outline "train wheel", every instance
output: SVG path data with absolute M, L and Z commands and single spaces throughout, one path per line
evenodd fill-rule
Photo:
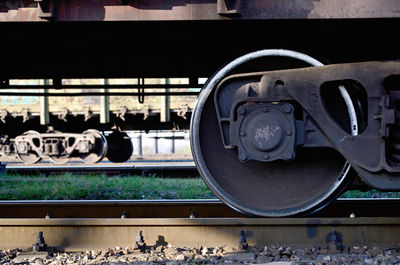
M 34 164 L 40 161 L 42 159 L 41 158 L 35 151 L 31 150 L 30 150 L 26 152 L 26 148 L 28 148 L 27 144 L 22 144 L 17 141 L 16 142 L 16 153 L 19 159 L 23 161 L 24 163 L 29 164 Z M 39 135 L 39 133 L 35 131 L 31 130 L 24 133 L 23 132 L 23 136 L 32 136 Z
M 344 188 L 348 181 L 348 173 L 351 167 L 335 150 L 326 148 L 304 149 L 297 150 L 295 159 L 291 162 L 285 161 L 264 162 L 254 161 L 241 162 L 238 158 L 238 153 L 236 149 L 224 149 L 218 123 L 214 98 L 215 88 L 219 82 L 237 67 L 254 59 L 274 57 L 289 57 L 306 63 L 312 66 L 318 66 L 322 64 L 309 56 L 292 51 L 280 50 L 263 50 L 240 57 L 224 67 L 208 80 L 200 94 L 191 120 L 191 145 L 194 158 L 198 169 L 205 182 L 209 187 L 220 199 L 231 207 L 239 211 L 250 215 L 275 217 L 309 213 L 322 207 L 342 193 Z
M 114 131 L 113 133 L 106 137 L 108 145 L 108 149 L 106 157 L 112 162 L 117 163 L 122 163 L 128 160 L 129 160 L 132 155 L 133 150 L 133 146 L 129 136 L 125 133 L 117 131 Z
M 94 148 L 88 153 L 82 154 L 80 154 L 80 157 L 85 163 L 90 164 L 99 162 L 106 154 L 108 145 L 107 146 L 107 141 L 105 137 L 102 133 L 98 131 L 93 129 L 88 130 L 82 133 L 86 135 L 90 135 L 94 136 L 95 140 Z

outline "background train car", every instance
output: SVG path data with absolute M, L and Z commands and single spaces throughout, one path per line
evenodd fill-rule
M 69 86 L 74 86 L 74 90 L 66 88 L 58 91 L 67 94 L 63 96 L 53 97 L 31 95 L 27 96 L 0 96 L 0 115 L 2 136 L 1 141 L 1 155 L 6 159 L 13 160 L 17 154 L 14 139 L 27 132 L 31 134 L 50 133 L 49 137 L 62 139 L 64 133 L 81 133 L 87 130 L 97 130 L 104 135 L 107 142 L 107 151 L 103 154 L 113 162 L 123 162 L 129 159 L 136 143 L 138 150 L 137 157 L 143 157 L 143 144 L 129 140 L 130 136 L 135 131 L 141 135 L 140 131 L 146 132 L 159 130 L 175 132 L 186 132 L 189 128 L 189 123 L 196 96 L 162 96 L 156 97 L 146 96 L 145 92 L 141 95 L 129 97 L 129 93 L 137 93 L 138 89 L 130 88 L 124 88 L 124 86 L 143 84 L 150 86 L 147 90 L 154 92 L 160 92 L 167 91 L 197 93 L 198 88 L 151 88 L 151 85 L 159 86 L 168 85 L 178 85 L 188 86 L 189 79 L 168 79 L 67 79 L 62 81 L 62 85 Z M 68 96 L 69 93 L 95 92 L 110 91 L 108 87 L 114 85 L 122 87 L 110 90 L 115 93 L 121 92 L 126 96 Z M 10 85 L 20 86 L 51 85 L 51 80 L 10 80 Z M 72 152 L 63 152 L 66 148 L 58 148 L 58 154 L 53 150 L 50 159 L 57 163 L 67 163 Z M 39 162 L 39 156 L 19 156 L 22 160 L 28 163 Z M 9 91 L 35 93 L 43 92 L 45 89 L 21 89 Z M 95 86 L 100 85 L 107 87 L 99 89 L 80 89 L 79 86 Z M 100 151 L 97 156 L 99 160 L 104 156 Z M 121 147 L 125 147 L 126 152 L 121 152 Z M 155 153 L 148 150 L 145 155 Z M 97 159 L 84 162 L 98 162 Z M 113 150 L 118 147 L 118 151 L 113 154 Z M 41 154 L 42 159 L 47 154 Z M 145 139 L 152 137 L 141 137 Z

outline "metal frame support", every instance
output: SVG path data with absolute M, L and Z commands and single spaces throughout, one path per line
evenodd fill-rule
M 105 123 L 109 123 L 110 121 L 110 111 L 109 96 L 105 95 L 101 96 L 100 97 L 100 123 L 104 124 Z M 107 86 L 108 84 L 109 86 L 109 81 L 108 79 L 104 79 L 104 83 L 105 87 L 101 89 L 101 92 L 106 93 L 110 92 Z
M 36 4 L 37 2 L 38 12 L 38 18 L 45 20 L 53 20 L 57 17 L 56 14 L 56 10 L 58 9 L 57 5 L 57 1 L 53 0 L 35 0 Z
M 138 136 L 136 137 L 135 138 L 135 143 L 134 148 L 135 146 L 134 150 L 136 150 L 136 159 L 143 159 L 143 145 L 142 136 L 142 132 L 139 132 Z
M 163 122 L 169 122 L 170 120 L 170 97 L 166 95 L 165 96 L 161 96 L 160 103 L 160 121 Z M 165 84 L 168 85 L 170 84 L 170 79 L 168 78 L 165 79 Z M 167 93 L 169 93 L 170 90 L 167 85 L 167 87 L 163 90 Z
M 50 120 L 49 111 L 49 100 L 48 96 L 41 96 L 40 99 L 40 123 L 41 125 L 45 125 L 49 124 Z M 48 79 L 44 79 L 43 82 L 45 86 L 49 85 L 49 81 Z M 43 93 L 48 93 L 48 88 L 45 88 L 41 89 L 42 94 Z
M 224 16 L 231 17 L 240 16 L 240 14 L 239 9 L 241 4 L 241 0 L 218 0 L 217 3 L 217 12 L 220 16 Z

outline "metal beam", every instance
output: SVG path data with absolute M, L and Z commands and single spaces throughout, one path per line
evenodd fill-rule
M 243 19 L 305 19 L 310 18 L 319 19 L 342 18 L 392 18 L 399 17 L 399 7 L 398 0 L 320 0 L 316 2 L 311 1 L 261 0 L 238 0 L 234 1 L 216 0 L 212 1 L 196 0 L 164 1 L 128 1 L 131 3 L 121 5 L 121 1 L 99 1 L 83 0 L 79 1 L 61 0 L 38 0 L 38 7 L 32 7 L 30 1 L 18 1 L 17 5 L 14 0 L 9 0 L 0 2 L 0 21 L 26 21 L 110 21 L 139 21 L 174 20 L 225 20 L 227 16 L 232 19 L 236 18 Z
M 100 97 L 100 123 L 109 123 L 110 121 L 110 113 L 109 100 L 109 96 L 107 95 L 103 95 L 101 96 Z M 107 86 L 109 85 L 109 81 L 108 79 L 104 79 L 104 83 L 105 87 L 101 89 L 101 92 L 106 93 L 110 92 Z
M 169 96 L 161 96 L 160 101 L 160 121 L 163 122 L 169 122 L 170 120 L 170 100 Z M 168 87 L 168 86 L 170 83 L 170 79 L 168 78 L 165 79 L 165 84 L 168 85 L 164 89 L 165 92 L 169 94 L 170 90 Z
M 40 124 L 43 125 L 49 124 L 50 120 L 49 111 L 49 101 L 48 96 L 45 95 L 40 97 Z M 48 79 L 44 79 L 43 81 L 45 88 L 41 89 L 41 93 L 46 94 L 48 93 L 48 89 L 47 86 L 49 85 L 49 81 Z

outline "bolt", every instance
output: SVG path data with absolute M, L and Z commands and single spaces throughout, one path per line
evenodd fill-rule
M 334 231 L 328 234 L 327 239 L 328 247 L 327 245 L 328 252 L 333 253 L 339 253 L 341 252 L 343 248 L 342 244 L 342 240 L 335 230 Z
M 240 250 L 244 250 L 248 248 L 248 244 L 246 240 L 245 234 L 243 230 L 241 230 L 240 233 L 238 243 L 239 241 L 239 248 Z
M 263 158 L 265 159 L 269 159 L 269 155 L 264 155 Z
M 192 210 L 191 209 L 189 218 L 192 219 L 196 218 L 195 215 L 194 211 Z
M 266 113 L 270 110 L 267 108 L 263 108 L 262 112 L 263 111 L 265 113 Z
M 38 234 L 38 236 L 35 244 L 32 245 L 32 248 L 34 252 L 41 251 L 46 251 L 47 247 L 47 243 L 46 245 L 43 235 L 43 233 L 41 230 Z
M 287 104 L 284 108 L 285 113 L 289 114 L 292 110 L 292 108 L 288 105 Z
M 241 153 L 239 154 L 239 158 L 242 162 L 243 161 L 247 160 L 247 154 L 245 153 Z
M 137 249 L 138 249 L 143 253 L 145 252 L 146 248 L 146 243 L 144 241 L 143 234 L 142 236 L 142 231 L 139 231 L 137 236 L 136 237 L 136 245 Z
M 21 143 L 20 143 L 17 145 L 18 151 L 22 153 L 27 151 L 27 146 L 25 144 Z
M 245 131 L 240 131 L 240 136 L 242 137 L 246 136 L 246 135 Z
M 288 136 L 292 135 L 292 131 L 291 130 L 287 130 L 289 131 L 286 131 L 286 133 Z

